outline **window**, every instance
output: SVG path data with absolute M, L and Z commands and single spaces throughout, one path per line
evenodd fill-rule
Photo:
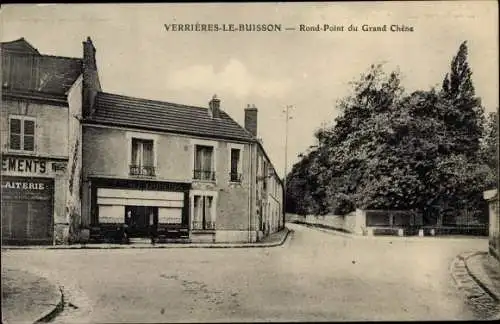
M 15 150 L 27 151 L 34 152 L 35 126 L 35 119 L 26 117 L 10 117 L 10 143 L 9 145 L 10 149 Z
M 213 158 L 214 158 L 213 153 L 213 147 L 211 146 L 199 145 L 195 145 L 195 150 L 194 173 L 194 179 L 203 180 L 207 180 L 214 181 L 215 179 L 214 163 Z
M 154 150 L 154 141 L 144 139 L 132 138 L 132 152 L 130 170 L 130 175 L 134 175 L 155 176 Z
M 211 230 L 215 229 L 215 218 L 213 204 L 213 196 L 208 196 L 194 195 L 193 224 L 193 229 L 198 230 Z
M 262 167 L 263 165 L 262 171 L 263 185 L 263 189 L 267 194 L 267 179 L 268 181 L 267 174 L 267 165 L 266 161 L 263 161 Z
M 240 149 L 236 149 L 232 148 L 231 151 L 231 160 L 230 169 L 231 167 L 230 176 L 230 181 L 233 182 L 239 182 L 241 181 L 240 158 Z

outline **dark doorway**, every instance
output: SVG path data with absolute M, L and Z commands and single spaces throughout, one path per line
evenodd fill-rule
M 156 230 L 158 222 L 158 207 L 142 206 L 126 206 L 125 211 L 125 222 L 128 226 L 128 237 L 150 237 L 152 232 Z

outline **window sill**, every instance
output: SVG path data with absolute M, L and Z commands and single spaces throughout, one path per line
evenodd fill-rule
M 216 230 L 214 229 L 192 229 L 191 232 L 191 234 L 215 234 Z
M 216 180 L 212 180 L 198 179 L 192 179 L 193 182 L 211 183 L 216 184 L 217 181 Z
M 8 148 L 7 151 L 8 153 L 12 153 L 24 155 L 32 155 L 36 154 L 36 151 L 34 150 L 19 150 Z
M 129 174 L 129 177 L 138 178 L 144 178 L 153 179 L 157 177 L 156 175 L 149 175 L 133 174 Z

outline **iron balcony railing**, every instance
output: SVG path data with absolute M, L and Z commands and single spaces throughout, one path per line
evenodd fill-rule
M 214 171 L 200 170 L 194 170 L 194 174 L 193 175 L 194 179 L 198 180 L 202 180 L 215 181 L 215 173 Z
M 240 173 L 234 172 L 230 172 L 230 181 L 233 182 L 241 182 L 242 180 L 242 174 Z
M 194 221 L 192 222 L 193 230 L 214 230 L 215 228 L 215 222 L 209 221 L 204 221 L 206 222 L 200 221 Z
M 155 176 L 155 168 L 154 166 L 134 165 L 130 165 L 130 175 L 139 176 Z

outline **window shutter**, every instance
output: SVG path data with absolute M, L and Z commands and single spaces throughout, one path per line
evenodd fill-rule
M 33 151 L 34 149 L 34 144 L 35 126 L 35 122 L 31 120 L 24 120 L 24 124 L 23 145 L 23 149 L 29 151 Z
M 10 118 L 10 147 L 11 149 L 20 150 L 21 148 L 21 138 L 22 134 L 21 125 L 21 120 L 12 118 L 11 120 Z

